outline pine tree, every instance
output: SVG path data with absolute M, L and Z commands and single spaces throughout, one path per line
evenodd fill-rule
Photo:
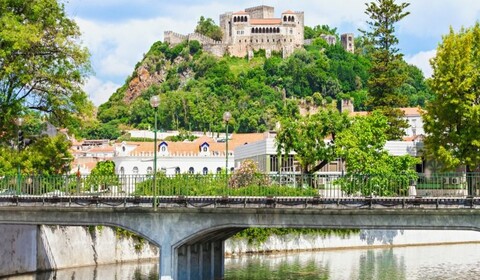
M 403 10 L 408 7 L 410 3 L 402 3 L 397 5 L 394 0 L 378 0 L 375 2 L 366 3 L 367 7 L 365 13 L 370 17 L 370 21 L 366 21 L 369 27 L 368 31 L 359 30 L 364 34 L 364 36 L 374 47 L 372 54 L 372 67 L 370 70 L 370 77 L 368 81 L 368 87 L 370 98 L 368 104 L 370 109 L 380 109 L 389 119 L 390 128 L 387 132 L 389 139 L 397 139 L 404 135 L 404 130 L 407 126 L 406 121 L 402 120 L 403 112 L 397 108 L 407 106 L 408 102 L 407 97 L 400 94 L 399 90 L 407 78 L 407 74 L 404 68 L 403 57 L 396 46 L 398 43 L 398 39 L 395 35 L 395 24 L 408 15 L 410 13 Z

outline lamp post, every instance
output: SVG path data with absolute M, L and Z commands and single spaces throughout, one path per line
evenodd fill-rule
M 154 127 L 154 151 L 153 172 L 153 206 L 155 210 L 157 206 L 156 195 L 156 187 L 157 189 L 156 182 L 157 161 L 157 116 L 158 108 L 160 101 L 160 100 L 159 96 L 155 95 L 150 98 L 150 104 L 154 109 L 155 120 Z
M 23 118 L 19 117 L 20 118 L 15 119 L 15 123 L 17 126 L 17 155 L 20 156 L 21 145 L 23 144 L 23 132 L 22 132 L 20 127 L 23 125 Z M 17 194 L 20 194 L 21 184 L 21 175 L 20 160 L 17 164 Z
M 227 111 L 223 113 L 223 120 L 225 121 L 226 125 L 226 186 L 228 189 L 228 153 L 229 155 L 228 146 L 228 123 L 231 118 L 231 113 Z

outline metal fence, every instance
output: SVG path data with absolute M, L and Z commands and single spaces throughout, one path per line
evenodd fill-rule
M 266 196 L 317 197 L 339 198 L 346 197 L 409 197 L 413 196 L 432 197 L 453 197 L 480 196 L 480 173 L 450 173 L 438 174 L 398 175 L 390 177 L 374 175 L 330 175 L 316 174 L 312 175 L 292 174 L 232 174 L 227 177 L 223 174 L 211 174 L 207 175 L 193 174 L 180 174 L 169 176 L 160 173 L 155 176 L 151 175 L 76 176 L 0 176 L 0 196 L 39 196 L 52 197 L 75 196 L 98 196 L 121 197 L 150 196 Z

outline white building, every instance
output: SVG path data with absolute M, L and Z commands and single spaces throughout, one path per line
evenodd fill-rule
M 203 136 L 191 142 L 182 142 L 158 141 L 157 154 L 157 170 L 162 171 L 169 175 L 185 173 L 198 174 L 215 174 L 226 168 L 226 143 L 225 139 L 216 139 L 211 137 Z M 154 142 L 123 142 L 115 144 L 115 154 L 112 159 L 115 163 L 116 169 L 116 173 L 120 175 L 149 174 L 153 173 L 154 147 Z M 229 171 L 234 169 L 234 149 L 239 146 L 263 139 L 263 134 L 233 134 L 229 135 L 228 144 L 228 165 Z

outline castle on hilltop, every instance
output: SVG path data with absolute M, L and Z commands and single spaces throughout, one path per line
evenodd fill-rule
M 267 58 L 271 55 L 272 51 L 281 52 L 285 58 L 294 52 L 294 50 L 302 47 L 310 42 L 304 40 L 304 12 L 284 11 L 279 19 L 274 17 L 274 7 L 262 5 L 256 7 L 248 8 L 243 11 L 235 12 L 228 12 L 220 15 L 220 24 L 223 34 L 222 41 L 216 41 L 203 35 L 197 33 L 193 33 L 188 35 L 183 35 L 170 31 L 166 31 L 164 35 L 164 41 L 173 46 L 178 44 L 186 40 L 198 40 L 205 50 L 218 56 L 222 56 L 227 53 L 233 56 L 240 57 L 253 57 L 253 52 L 261 49 L 265 50 Z M 353 52 L 353 34 L 342 34 L 342 44 L 347 51 Z M 335 44 L 336 40 L 325 38 L 329 44 Z

